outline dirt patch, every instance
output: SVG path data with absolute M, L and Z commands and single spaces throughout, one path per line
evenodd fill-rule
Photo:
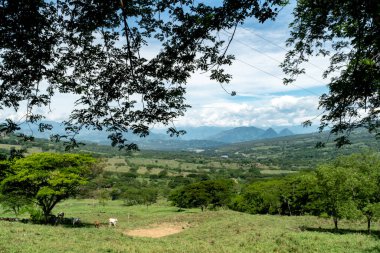
M 124 234 L 129 236 L 144 237 L 157 238 L 167 236 L 173 234 L 179 233 L 189 227 L 188 224 L 172 223 L 164 223 L 160 224 L 157 224 L 153 225 L 149 228 L 130 230 L 125 231 Z

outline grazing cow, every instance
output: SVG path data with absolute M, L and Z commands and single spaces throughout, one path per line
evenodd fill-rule
M 117 224 L 118 219 L 114 218 L 109 218 L 109 226 L 111 227 L 112 226 L 116 227 L 116 222 Z
M 72 218 L 72 222 L 73 226 L 78 225 L 81 223 L 80 218 Z
M 100 222 L 98 220 L 94 222 L 95 228 L 99 228 L 100 226 Z

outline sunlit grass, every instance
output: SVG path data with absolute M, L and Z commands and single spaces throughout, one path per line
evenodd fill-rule
M 82 227 L 39 225 L 6 222 L 0 221 L 0 252 L 130 252 L 303 252 L 379 252 L 380 248 L 379 231 L 379 224 L 374 224 L 375 233 L 371 236 L 364 233 L 366 223 L 342 221 L 340 225 L 342 229 L 339 234 L 334 232 L 332 221 L 314 217 L 292 217 L 261 215 L 252 215 L 225 210 L 202 212 L 198 209 L 190 209 L 179 213 L 177 208 L 166 205 L 140 206 L 125 207 L 121 201 L 109 201 L 103 206 L 92 200 L 68 200 L 57 206 L 54 212 L 64 211 L 67 217 L 80 217 L 83 223 Z M 125 231 L 138 228 L 144 228 L 161 223 L 185 223 L 190 225 L 180 233 L 160 238 L 148 238 L 132 237 L 124 235 Z M 107 220 L 111 217 L 116 217 L 119 221 L 117 228 L 108 227 Z M 101 228 L 97 229 L 92 224 L 96 219 L 102 222 Z M 2 214 L 9 217 L 11 214 Z
M 260 170 L 260 173 L 266 175 L 273 175 L 284 174 L 295 173 L 298 171 L 282 170 Z

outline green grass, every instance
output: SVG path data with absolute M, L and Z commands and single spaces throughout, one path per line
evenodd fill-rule
M 273 170 L 260 170 L 261 174 L 268 175 L 276 175 L 283 174 L 296 173 L 296 171 L 284 170 L 275 170 L 271 169 Z
M 364 233 L 365 223 L 343 221 L 340 225 L 342 229 L 338 234 L 333 231 L 332 221 L 314 217 L 287 217 L 263 215 L 252 215 L 225 210 L 201 212 L 197 209 L 192 209 L 177 213 L 177 208 L 163 205 L 125 207 L 120 201 L 111 201 L 103 206 L 92 200 L 69 200 L 57 206 L 54 212 L 64 211 L 67 217 L 80 217 L 86 225 L 78 228 L 58 226 L 25 224 L 0 221 L 0 252 L 36 252 L 40 253 L 49 252 L 170 252 L 334 252 L 380 252 L 379 224 L 374 224 L 375 233 L 371 236 Z M 144 238 L 127 236 L 122 233 L 128 230 L 145 227 L 165 222 L 173 223 L 178 222 L 190 224 L 189 228 L 180 233 L 160 238 Z M 119 219 L 118 228 L 109 228 L 105 223 L 109 217 L 115 217 Z M 91 225 L 96 219 L 104 223 L 100 229 L 96 229 Z M 11 214 L 2 214 L 7 217 Z

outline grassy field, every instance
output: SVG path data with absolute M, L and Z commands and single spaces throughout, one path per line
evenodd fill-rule
M 197 209 L 190 209 L 179 213 L 176 208 L 165 205 L 141 206 L 125 207 L 118 201 L 110 201 L 104 206 L 93 200 L 72 200 L 61 203 L 53 212 L 65 211 L 66 217 L 80 217 L 83 223 L 82 227 L 40 225 L 26 224 L 15 222 L 0 221 L 0 253 L 18 252 L 109 252 L 275 252 L 380 252 L 379 224 L 374 224 L 375 233 L 368 235 L 364 233 L 365 223 L 341 221 L 341 231 L 334 233 L 332 221 L 314 217 L 288 217 L 260 215 L 252 215 L 225 210 L 201 212 Z M 128 236 L 127 233 L 135 229 L 148 228 L 153 228 L 161 224 L 175 224 L 180 225 L 184 228 L 178 233 L 158 238 L 138 237 Z M 109 227 L 106 223 L 109 217 L 117 217 L 119 221 L 117 228 Z M 92 225 L 96 219 L 103 223 L 99 230 Z M 2 216 L 12 216 L 3 212 Z

